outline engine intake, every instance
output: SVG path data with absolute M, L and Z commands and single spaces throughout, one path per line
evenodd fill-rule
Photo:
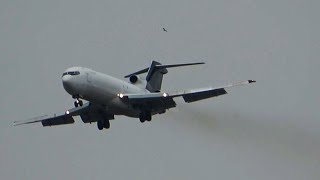
M 137 83 L 139 78 L 137 77 L 139 76 L 133 75 L 132 76 L 131 75 L 129 79 L 132 84 L 133 84 Z

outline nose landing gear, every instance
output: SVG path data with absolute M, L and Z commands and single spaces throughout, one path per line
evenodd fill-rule
M 76 107 L 81 106 L 83 106 L 83 101 L 78 99 L 74 102 L 74 106 Z
M 74 102 L 74 106 L 76 107 L 83 106 L 83 101 L 79 99 L 81 98 L 77 95 L 74 95 L 73 98 L 77 100 Z

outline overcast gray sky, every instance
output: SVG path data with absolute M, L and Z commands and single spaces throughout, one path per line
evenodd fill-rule
M 320 36 L 319 12 L 320 0 L 271 0 L 267 1 L 239 0 L 189 0 L 179 1 L 167 0 L 157 1 L 143 0 L 135 1 L 125 0 L 109 1 L 95 0 L 91 1 L 79 0 L 1 0 L 0 8 L 0 179 L 7 179 L 182 179 L 239 179 L 248 180 L 290 179 L 295 180 L 320 178 L 320 120 L 319 116 Z M 121 116 L 111 123 L 111 130 L 99 132 L 95 124 L 83 124 L 79 118 L 74 125 L 45 128 L 38 124 L 13 127 L 12 122 L 40 115 L 61 112 L 73 106 L 73 100 L 62 88 L 61 75 L 70 66 L 83 66 L 121 78 L 127 74 L 148 66 L 152 59 L 165 63 L 179 63 L 195 61 L 205 61 L 207 65 L 173 69 L 165 77 L 163 87 L 167 91 L 206 86 L 213 86 L 246 79 L 257 79 L 257 84 L 229 89 L 226 96 L 189 104 L 177 99 L 178 107 L 163 115 L 155 115 L 152 122 L 141 124 L 139 120 Z M 168 32 L 162 32 L 164 26 Z

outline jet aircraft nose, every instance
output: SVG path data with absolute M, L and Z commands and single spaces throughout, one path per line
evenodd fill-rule
M 70 82 L 70 78 L 72 77 L 65 75 L 62 77 L 62 80 L 63 84 L 66 84 Z
M 73 91 L 71 79 L 73 77 L 66 75 L 62 77 L 62 81 L 64 89 L 68 92 L 69 92 L 69 93 Z
M 73 67 L 68 69 L 63 73 L 62 77 L 62 81 L 64 89 L 71 95 L 78 94 L 80 93 L 80 88 L 79 84 L 81 84 L 81 77 L 79 80 L 81 67 Z

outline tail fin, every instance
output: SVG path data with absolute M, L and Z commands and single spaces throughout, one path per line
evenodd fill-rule
M 168 68 L 183 66 L 187 66 L 194 65 L 204 64 L 204 62 L 196 63 L 178 64 L 167 65 L 163 65 L 160 63 L 156 61 L 152 61 L 150 67 L 125 76 L 125 78 L 129 77 L 133 75 L 136 75 L 148 72 L 146 79 L 147 82 L 146 89 L 150 91 L 151 92 L 160 92 L 162 83 L 163 75 L 167 73 L 168 73 L 167 67 Z
M 156 61 L 152 61 L 151 66 L 149 68 L 148 73 L 146 77 L 147 84 L 145 88 L 151 92 L 160 92 L 162 83 L 163 75 L 169 72 L 167 70 L 166 68 L 157 68 L 156 69 L 157 65 L 161 65 L 162 64 Z

